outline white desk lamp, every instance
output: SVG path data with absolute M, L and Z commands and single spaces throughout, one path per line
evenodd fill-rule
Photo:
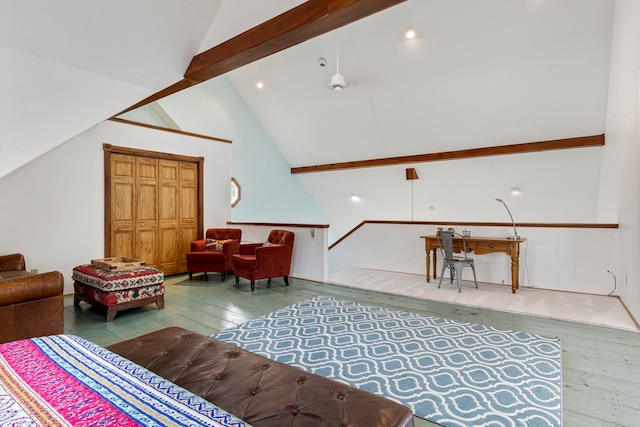
M 513 228 L 514 230 L 514 236 L 512 237 L 507 237 L 509 238 L 518 239 L 520 238 L 518 234 L 517 233 L 515 222 L 511 213 L 508 207 L 505 202 L 501 199 L 500 198 L 496 198 L 495 200 L 503 204 L 509 215 L 511 219 Z

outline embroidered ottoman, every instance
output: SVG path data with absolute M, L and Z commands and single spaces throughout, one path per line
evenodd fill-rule
M 107 309 L 106 322 L 112 321 L 118 311 L 156 303 L 159 309 L 164 308 L 164 275 L 160 270 L 149 267 L 143 267 L 130 270 L 118 271 L 104 270 L 90 264 L 74 267 L 72 277 L 74 281 L 74 305 L 78 306 L 81 300 Z

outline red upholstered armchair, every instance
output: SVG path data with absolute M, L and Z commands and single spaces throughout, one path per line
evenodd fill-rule
M 288 277 L 290 270 L 294 239 L 294 232 L 282 230 L 272 230 L 269 235 L 266 243 L 253 243 L 240 245 L 238 254 L 233 255 L 234 274 L 238 285 L 240 276 L 251 280 L 251 290 L 254 291 L 255 287 L 255 281 L 262 279 L 269 279 L 268 286 L 270 286 L 271 278 L 276 277 L 283 276 L 286 286 L 289 286 Z
M 193 272 L 203 272 L 206 280 L 208 280 L 207 272 L 217 272 L 221 273 L 221 281 L 225 279 L 227 271 L 233 269 L 232 255 L 238 253 L 242 233 L 242 229 L 226 228 L 211 228 L 206 231 L 206 238 L 191 242 L 191 252 L 186 254 L 187 268 L 191 281 Z

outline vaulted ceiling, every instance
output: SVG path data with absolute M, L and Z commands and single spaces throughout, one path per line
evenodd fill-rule
M 0 2 L 0 178 L 69 139 L 181 79 L 193 56 L 301 3 L 297 0 L 262 1 L 246 0 L 170 0 L 114 1 L 38 0 L 28 1 L 9 0 Z
M 228 73 L 227 77 L 292 167 L 438 152 L 599 134 L 604 133 L 614 0 L 411 0 L 339 29 L 317 37 Z M 193 0 L 188 3 L 178 0 L 136 1 L 29 1 L 12 0 L 0 3 L 0 177 L 90 127 L 182 79 L 193 56 L 304 2 L 298 0 L 276 1 L 238 0 Z M 329 88 L 330 78 L 336 73 L 338 52 L 340 71 L 351 85 L 338 93 Z M 404 39 L 404 30 L 411 25 L 418 34 L 414 40 Z M 256 88 L 256 81 L 263 81 L 263 89 Z M 319 66 L 320 57 L 325 59 L 326 67 Z M 198 133 L 198 127 L 183 130 Z
M 377 14 L 229 73 L 228 77 L 292 167 L 439 152 L 591 135 L 604 133 L 612 31 L 613 1 L 601 0 L 410 0 Z M 338 93 L 329 89 L 329 82 L 336 69 L 338 45 L 340 73 L 353 85 Z M 405 28 L 414 27 L 418 37 L 412 40 L 404 39 Z M 317 63 L 322 56 L 328 64 L 323 68 Z M 256 89 L 257 80 L 264 81 L 263 90 Z

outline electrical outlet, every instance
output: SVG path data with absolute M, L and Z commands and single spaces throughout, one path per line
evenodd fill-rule
M 36 268 L 37 269 L 32 269 L 30 270 L 31 274 L 38 274 L 38 269 Z

